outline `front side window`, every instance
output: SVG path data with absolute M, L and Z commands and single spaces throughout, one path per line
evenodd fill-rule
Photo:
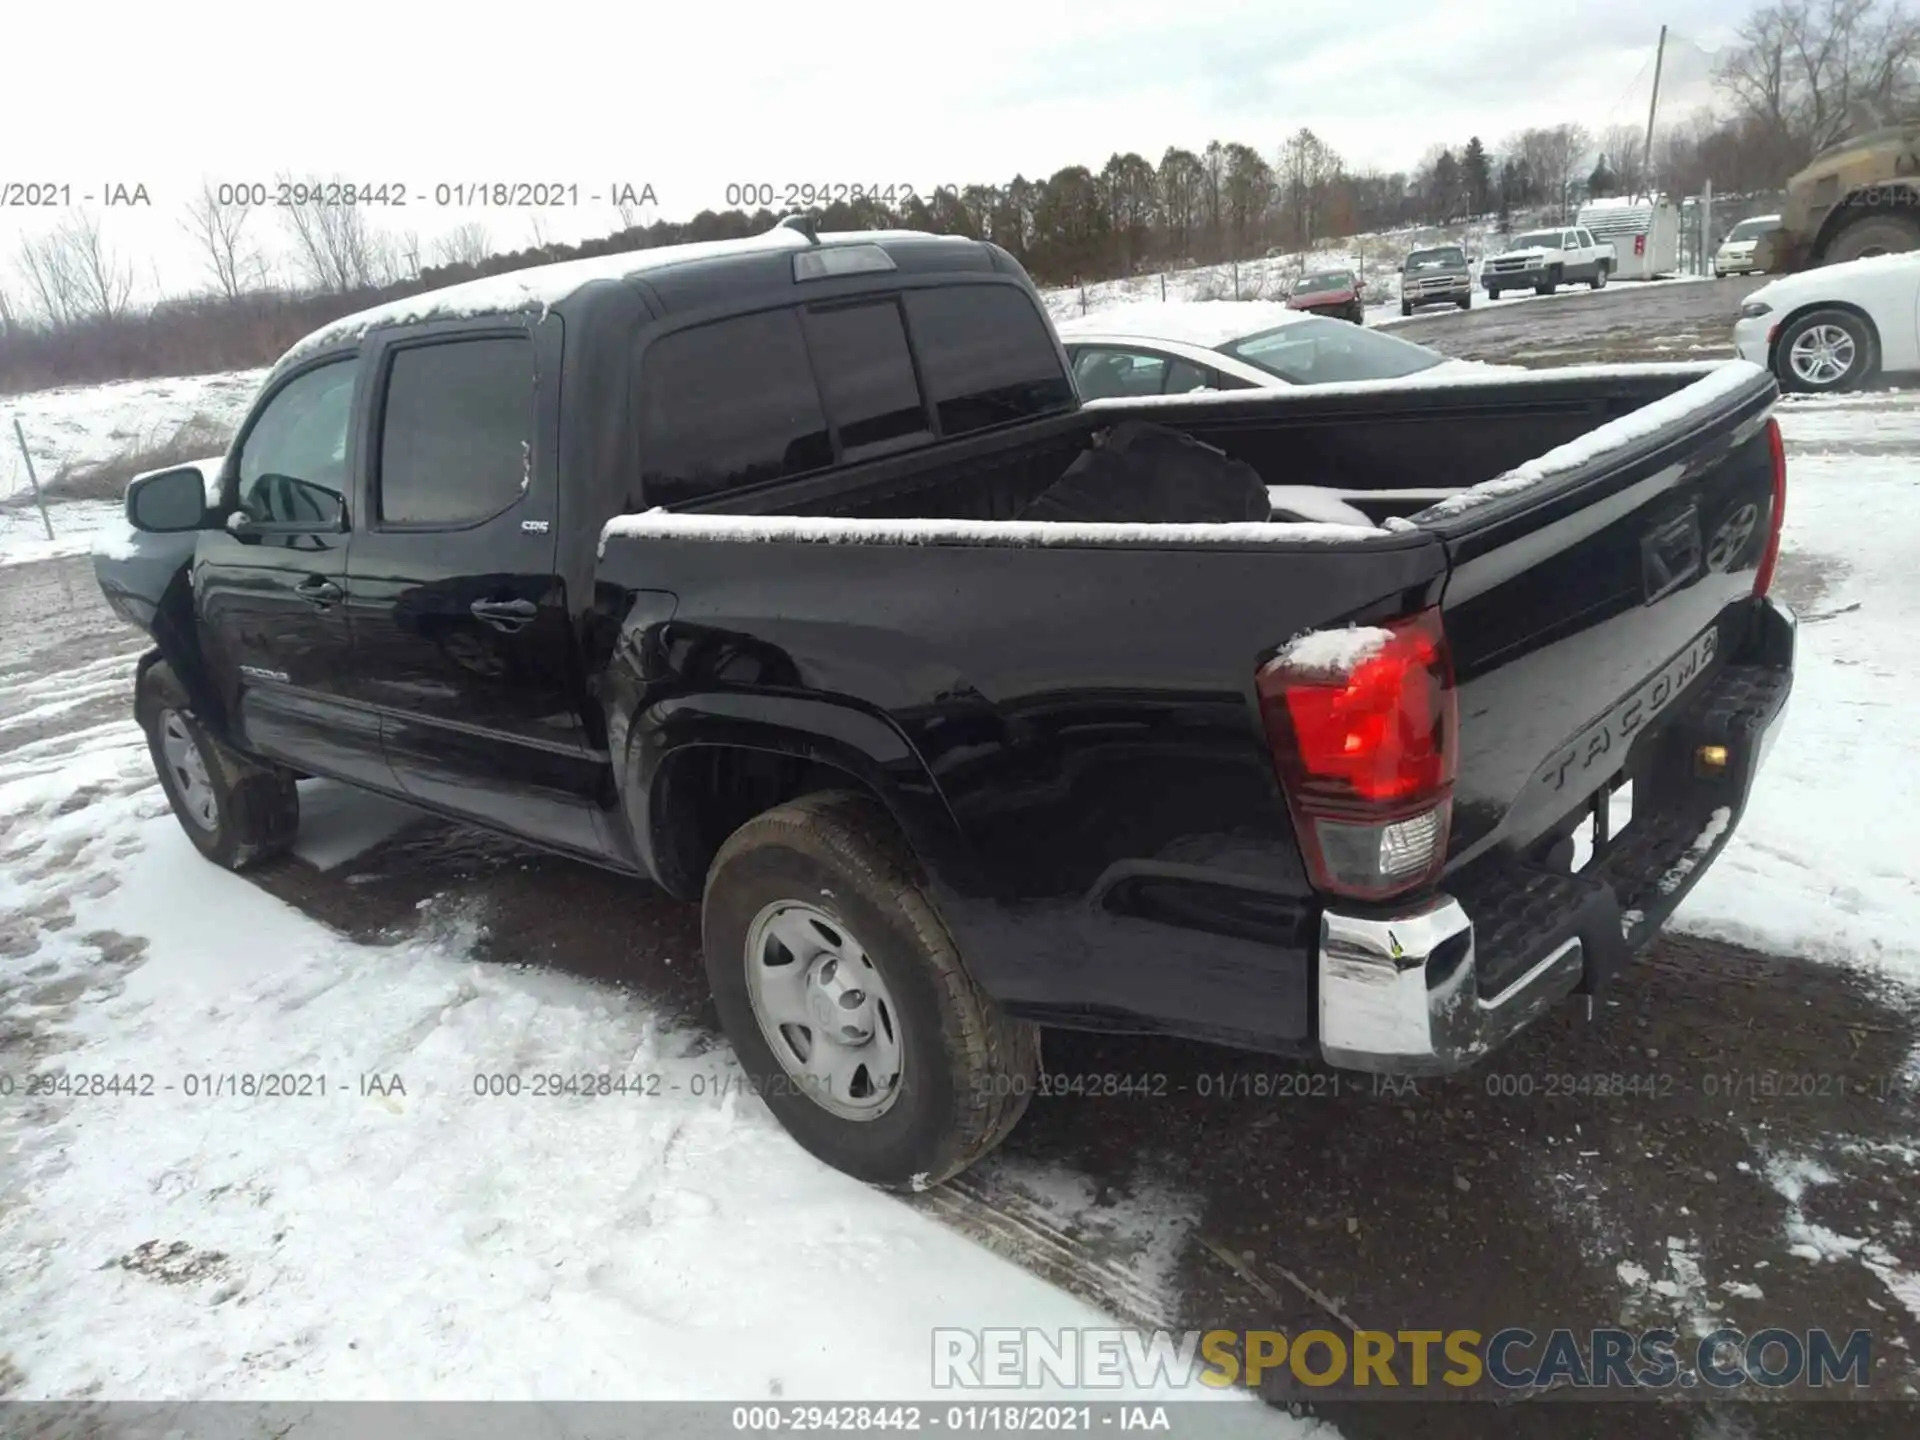
M 358 362 L 354 357 L 322 365 L 293 379 L 276 392 L 249 431 L 239 453 L 237 503 L 242 513 L 255 522 L 291 524 L 320 519 L 308 487 L 345 495 L 349 486 L 348 440 Z
M 523 496 L 531 475 L 535 382 L 534 346 L 527 338 L 506 336 L 449 341 L 395 351 L 388 376 L 379 450 L 379 511 L 382 521 L 398 524 L 456 526 L 478 523 L 500 513 Z
M 1033 301 L 1021 290 L 1005 285 L 960 285 L 906 292 L 904 303 L 916 352 L 945 437 L 1071 408 L 1075 399 L 1074 387 L 1062 368 L 1050 333 Z
M 1167 358 L 1147 352 L 1102 347 L 1089 347 L 1078 352 L 1073 361 L 1074 378 L 1082 399 L 1152 396 L 1162 392 L 1168 369 Z
M 639 414 L 642 483 L 648 505 L 673 505 L 728 490 L 794 476 L 830 465 L 833 457 L 828 429 L 797 312 L 781 310 L 735 317 L 665 335 L 647 347 L 640 377 Z M 884 386 L 866 392 L 884 405 Z M 889 410 L 868 417 L 885 427 Z

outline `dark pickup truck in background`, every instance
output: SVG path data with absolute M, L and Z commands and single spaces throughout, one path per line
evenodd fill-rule
M 1470 309 L 1473 295 L 1473 279 L 1469 261 L 1463 248 L 1455 244 L 1412 250 L 1403 259 L 1400 277 L 1400 314 L 1408 317 L 1420 306 L 1446 302 L 1462 309 Z
M 137 479 L 126 500 L 137 543 L 98 554 L 102 589 L 157 645 L 140 665 L 134 704 L 180 824 L 209 859 L 238 868 L 292 842 L 301 777 L 328 776 L 651 880 L 702 907 L 705 959 L 721 1024 L 776 1115 L 817 1156 L 888 1186 L 933 1185 L 991 1149 L 1025 1109 L 1044 1025 L 1164 1033 L 1396 1074 L 1459 1068 L 1566 995 L 1599 987 L 1649 940 L 1729 837 L 1791 685 L 1793 618 L 1768 598 L 1786 490 L 1771 378 L 1751 365 L 1624 367 L 1081 404 L 1029 278 L 991 244 L 894 232 L 822 237 L 786 228 L 746 241 L 662 249 L 522 272 L 400 302 L 318 331 L 276 366 L 214 477 L 189 467 Z M 1359 521 L 1297 524 L 1262 495 L 1337 492 Z M 1145 524 L 1126 510 L 1159 482 L 1171 501 Z M 1628 784 L 1632 824 L 1608 833 Z

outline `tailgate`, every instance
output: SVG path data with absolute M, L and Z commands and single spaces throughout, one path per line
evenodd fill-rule
M 1698 694 L 1737 652 L 1755 617 L 1755 578 L 1771 532 L 1774 468 L 1768 421 L 1777 386 L 1760 368 L 1734 361 L 1512 473 L 1422 513 L 1414 520 L 1444 539 L 1451 567 L 1441 606 L 1455 671 L 1460 724 L 1449 872 L 1499 850 L 1535 858 L 1575 828 L 1598 792 L 1632 779 L 1681 699 Z

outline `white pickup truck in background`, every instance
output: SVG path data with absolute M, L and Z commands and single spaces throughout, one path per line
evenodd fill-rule
M 1595 291 L 1605 286 L 1609 273 L 1616 268 L 1616 255 L 1612 242 L 1600 242 L 1584 227 L 1569 226 L 1560 228 L 1530 231 L 1510 238 L 1499 252 L 1489 255 L 1482 264 L 1481 279 L 1490 299 L 1498 299 L 1503 290 L 1532 287 L 1538 295 L 1553 294 L 1561 284 L 1585 282 Z

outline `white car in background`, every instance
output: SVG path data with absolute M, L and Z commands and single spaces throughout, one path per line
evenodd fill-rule
M 1920 251 L 1878 256 L 1817 268 L 1771 281 L 1747 296 L 1734 327 L 1734 343 L 1739 356 L 1771 369 L 1784 390 L 1819 393 L 1854 389 L 1875 375 L 1920 372 Z
M 1078 317 L 1056 325 L 1082 400 L 1131 398 L 1201 391 L 1270 388 L 1441 375 L 1494 368 L 1450 358 L 1432 349 L 1345 321 L 1307 314 L 1272 301 L 1134 303 Z
M 1082 400 L 1107 401 L 1222 390 L 1287 389 L 1365 381 L 1404 381 L 1410 385 L 1518 368 L 1450 358 L 1436 351 L 1342 319 L 1305 314 L 1276 302 L 1149 302 L 1117 307 L 1056 324 Z M 1391 490 L 1348 489 L 1319 485 L 1269 485 L 1268 495 L 1275 519 L 1357 525 L 1377 523 L 1364 505 L 1431 505 L 1458 492 L 1444 487 Z
M 1779 215 L 1756 216 L 1738 222 L 1729 232 L 1715 253 L 1713 267 L 1716 278 L 1730 275 L 1760 273 L 1755 252 L 1758 239 L 1768 231 L 1779 227 L 1782 219 Z

